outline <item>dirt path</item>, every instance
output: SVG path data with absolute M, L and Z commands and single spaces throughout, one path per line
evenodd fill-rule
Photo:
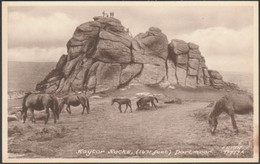
M 227 146 L 231 146 L 231 150 L 235 149 L 235 146 L 240 146 L 238 157 L 252 157 L 252 147 L 251 143 L 253 130 L 252 127 L 252 116 L 235 116 L 240 130 L 238 136 L 233 133 L 230 119 L 226 116 L 221 117 L 218 128 L 214 136 L 209 133 L 207 120 L 199 119 L 194 116 L 195 112 L 203 108 L 209 104 L 208 102 L 185 102 L 182 104 L 164 104 L 161 102 L 158 110 L 144 111 L 135 111 L 136 106 L 133 104 L 134 112 L 120 113 L 116 105 L 111 106 L 109 97 L 100 99 L 91 99 L 91 110 L 89 115 L 85 114 L 81 115 L 81 107 L 73 108 L 70 116 L 65 110 L 61 113 L 59 122 L 54 126 L 52 117 L 49 121 L 47 125 L 44 125 L 42 120 L 33 125 L 29 120 L 24 125 L 17 121 L 10 122 L 8 126 L 9 136 L 9 147 L 8 149 L 10 153 L 21 154 L 28 158 L 39 157 L 88 158 L 103 157 L 110 158 L 115 157 L 119 158 L 132 157 L 167 158 L 186 157 L 237 157 L 224 152 Z M 210 111 L 200 110 L 205 113 Z

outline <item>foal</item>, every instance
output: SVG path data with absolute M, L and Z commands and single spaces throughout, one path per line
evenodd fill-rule
M 131 110 L 132 113 L 131 100 L 127 98 L 115 98 L 113 99 L 112 100 L 111 106 L 112 105 L 116 102 L 119 104 L 119 107 L 118 107 L 120 111 L 120 113 L 122 113 L 121 106 L 123 104 L 127 105 L 126 106 L 125 113 L 128 107 L 129 106 Z

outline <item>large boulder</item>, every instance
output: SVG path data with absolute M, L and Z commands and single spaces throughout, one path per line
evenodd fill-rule
M 145 33 L 141 33 L 139 34 L 135 37 L 134 38 L 132 42 L 132 52 L 134 60 L 134 62 L 138 63 L 149 64 L 158 64 L 158 59 L 166 60 L 166 59 L 168 55 L 168 41 L 166 35 L 162 33 L 160 29 L 153 27 L 152 27 Z
M 199 46 L 197 44 L 190 42 L 189 41 L 188 45 L 190 49 L 199 49 Z
M 210 77 L 210 78 L 222 80 L 224 78 L 222 76 L 218 71 L 214 70 L 208 70 Z
M 185 41 L 177 39 L 173 39 L 169 45 L 169 47 L 172 51 L 174 56 L 175 55 L 186 54 L 189 52 L 189 47 L 187 43 Z

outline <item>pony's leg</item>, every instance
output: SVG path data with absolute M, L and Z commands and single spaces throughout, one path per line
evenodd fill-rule
M 88 98 L 86 101 L 87 101 L 87 109 L 86 107 L 87 110 L 87 114 L 89 114 L 90 107 Z
M 126 106 L 125 113 L 126 113 L 128 106 L 128 104 L 126 104 Z
M 154 102 L 152 101 L 151 100 L 152 106 L 154 106 L 157 111 L 157 108 Z
M 121 114 L 122 113 L 121 106 L 121 104 L 119 104 L 119 109 Z
M 67 105 L 66 110 L 69 114 L 71 114 L 70 105 Z
M 54 122 L 56 125 L 56 114 L 54 110 L 54 109 L 51 108 L 51 109 L 53 113 L 54 118 Z
M 234 117 L 234 113 L 232 113 L 231 115 L 230 113 L 232 124 L 234 130 L 235 128 L 235 133 L 238 133 L 238 128 Z
M 25 123 L 27 116 L 27 110 L 26 108 L 23 114 L 23 123 Z
M 82 114 L 84 114 L 84 111 L 86 107 L 85 105 L 81 104 L 83 108 Z
M 130 104 L 129 105 L 131 112 L 132 114 L 132 108 Z
M 46 112 L 47 116 L 46 117 L 45 124 L 47 124 L 49 117 L 50 113 L 49 112 L 49 108 L 46 108 Z
M 87 104 L 86 108 L 87 114 L 89 114 L 89 110 L 90 110 L 89 104 Z
M 32 117 L 31 116 L 32 119 L 32 123 L 36 123 L 35 122 L 34 109 L 30 108 L 30 113 L 31 111 Z

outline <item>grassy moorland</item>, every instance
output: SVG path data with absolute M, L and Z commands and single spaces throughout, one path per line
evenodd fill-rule
M 81 115 L 81 107 L 73 107 L 71 116 L 64 110 L 62 111 L 59 122 L 55 125 L 51 116 L 47 125 L 44 125 L 43 121 L 45 114 L 41 112 L 35 112 L 36 119 L 36 124 L 32 124 L 29 118 L 25 124 L 20 121 L 13 121 L 8 123 L 8 150 L 10 157 L 35 158 L 99 158 L 156 158 L 201 157 L 205 158 L 210 157 L 252 157 L 253 153 L 252 141 L 253 137 L 253 115 L 235 115 L 240 133 L 236 135 L 233 131 L 230 118 L 223 113 L 219 119 L 219 124 L 215 135 L 210 134 L 207 120 L 207 116 L 212 108 L 206 107 L 210 102 L 214 101 L 223 96 L 227 92 L 221 91 L 217 91 L 209 88 L 193 89 L 178 88 L 174 89 L 162 89 L 153 87 L 143 87 L 133 86 L 126 89 L 121 89 L 90 97 L 90 114 Z M 137 93 L 148 92 L 153 94 L 159 99 L 158 110 L 136 111 L 136 102 L 138 98 Z M 129 110 L 125 113 L 120 113 L 116 105 L 111 106 L 111 99 L 114 97 L 128 97 L 132 100 L 133 114 Z M 21 105 L 21 99 L 9 100 L 9 113 L 15 113 L 21 120 L 21 117 L 17 111 Z M 165 104 L 164 101 L 172 99 L 173 97 L 177 97 L 183 100 L 182 104 Z M 30 118 L 30 112 L 27 117 Z

